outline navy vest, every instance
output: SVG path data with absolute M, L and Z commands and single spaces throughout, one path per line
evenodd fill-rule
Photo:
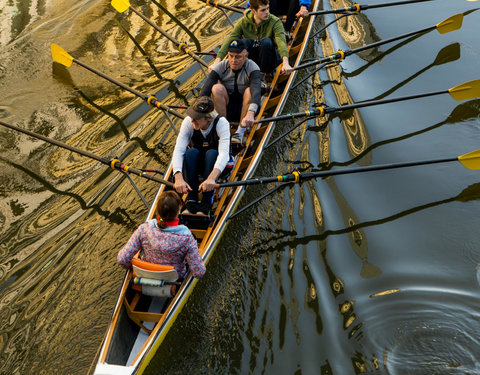
M 218 150 L 219 137 L 216 131 L 216 127 L 219 120 L 221 116 L 217 115 L 213 121 L 213 125 L 211 130 L 205 138 L 200 130 L 194 130 L 190 142 L 191 147 L 195 148 L 204 153 L 209 150 L 212 149 Z

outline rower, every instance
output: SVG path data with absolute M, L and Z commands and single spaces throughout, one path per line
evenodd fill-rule
M 230 126 L 227 120 L 215 111 L 213 100 L 207 96 L 199 96 L 186 111 L 188 116 L 183 120 L 173 153 L 172 163 L 174 178 L 174 188 L 180 194 L 187 194 L 187 200 L 185 208 L 182 214 L 192 214 L 209 215 L 212 207 L 213 194 L 217 179 L 227 175 L 233 165 L 230 153 Z M 198 202 L 198 193 L 202 191 L 202 200 Z M 204 179 L 200 184 L 199 176 Z
M 289 54 L 285 36 L 285 31 L 282 23 L 280 19 L 269 12 L 269 0 L 251 0 L 250 3 L 251 10 L 247 10 L 245 14 L 236 24 L 230 36 L 222 46 L 218 53 L 214 63 L 220 62 L 227 54 L 228 47 L 233 39 L 238 39 L 245 38 L 247 43 L 247 50 L 251 59 L 257 63 L 263 75 L 272 73 L 279 64 L 283 61 L 282 74 L 287 74 L 291 73 L 293 69 L 288 62 Z
M 168 266 L 173 266 L 174 270 L 181 280 L 187 274 L 187 265 L 194 278 L 202 278 L 206 270 L 204 262 L 199 252 L 197 242 L 188 228 L 184 225 L 179 225 L 179 214 L 182 201 L 176 192 L 172 191 L 162 192 L 159 198 L 156 208 L 156 218 L 148 221 L 142 224 L 138 227 L 122 250 L 118 253 L 117 260 L 120 265 L 128 269 L 132 268 L 132 262 L 136 253 L 141 252 L 142 260 L 146 262 Z
M 258 111 L 261 97 L 261 87 L 260 70 L 257 64 L 248 58 L 248 54 L 244 40 L 240 39 L 234 39 L 229 43 L 228 50 L 227 59 L 220 62 L 210 67 L 211 71 L 208 76 L 200 95 L 203 96 L 212 96 L 216 110 L 220 115 L 225 117 L 231 122 L 241 122 L 232 137 L 232 143 L 242 144 L 245 131 L 253 125 L 255 119 L 255 115 Z
M 270 12 L 278 17 L 286 14 L 286 20 L 284 24 L 284 28 L 286 32 L 286 34 L 290 35 L 291 29 L 296 17 L 300 17 L 304 18 L 309 16 L 308 10 L 311 4 L 311 0 L 270 0 Z M 249 6 L 249 1 L 247 4 L 247 9 Z

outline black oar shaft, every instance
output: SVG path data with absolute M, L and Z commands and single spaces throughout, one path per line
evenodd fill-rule
M 302 112 L 288 114 L 275 117 L 268 118 L 264 118 L 256 121 L 257 123 L 261 123 L 291 119 L 308 116 L 318 116 L 341 111 L 345 111 L 347 110 L 391 103 L 426 97 L 431 96 L 439 95 L 449 93 L 451 90 L 443 90 L 441 91 L 431 92 L 402 97 L 387 99 L 374 101 L 370 101 L 337 107 L 331 107 L 317 108 L 310 110 Z
M 76 148 L 67 144 L 50 138 L 10 124 L 0 121 L 0 125 L 4 126 L 11 129 L 25 134 L 38 139 L 42 140 L 46 142 L 68 150 L 75 153 L 85 156 L 98 161 L 115 169 L 135 174 L 144 178 L 173 187 L 173 185 L 171 182 L 158 178 L 154 176 L 148 175 L 141 170 L 136 168 L 127 166 L 118 160 L 112 160 L 102 157 L 96 155 L 87 151 Z
M 362 5 L 360 6 L 362 10 L 371 9 L 377 8 L 394 6 L 410 4 L 416 3 L 430 1 L 434 1 L 432 0 L 408 0 L 404 1 L 399 1 L 395 2 L 378 4 L 366 5 Z
M 353 109 L 362 108 L 371 106 L 392 103 L 396 102 L 409 100 L 431 96 L 439 95 L 449 93 L 449 90 L 443 90 L 441 91 L 431 92 L 396 98 L 387 99 L 374 101 L 360 103 L 356 103 L 339 107 L 327 107 L 323 110 L 325 110 L 325 114 L 348 110 Z
M 331 55 L 309 62 L 294 67 L 294 70 L 298 70 L 322 63 L 324 63 L 341 60 L 350 55 L 370 49 L 386 44 L 415 35 L 434 30 L 437 26 L 436 25 L 430 27 L 386 39 L 376 42 L 360 47 L 351 50 L 339 51 Z
M 156 99 L 155 97 L 146 95 L 126 85 L 121 82 L 116 80 L 93 68 L 76 59 L 72 61 L 81 66 L 97 75 L 122 88 L 137 96 L 146 101 L 151 106 L 159 108 L 176 116 L 183 119 L 185 116 L 174 110 L 165 105 Z
M 76 59 L 72 59 L 74 60 L 72 61 L 81 66 L 99 76 L 118 86 L 143 99 L 143 100 L 147 100 L 148 96 L 126 85 L 121 82 L 116 80 L 93 68 Z
M 327 177 L 337 175 L 351 174 L 382 170 L 403 168 L 407 167 L 442 163 L 449 162 L 458 161 L 458 157 L 451 158 L 428 160 L 420 161 L 385 164 L 363 167 L 324 171 L 303 173 L 291 174 L 281 176 L 260 178 L 241 181 L 237 181 L 220 184 L 218 187 L 228 187 L 265 184 L 275 182 L 298 182 L 321 177 Z
M 434 30 L 438 26 L 435 26 L 437 25 L 433 26 L 416 31 L 404 34 L 394 37 L 386 39 L 360 47 L 356 48 L 352 50 L 348 50 L 344 51 L 345 56 L 346 56 L 359 52 L 369 49 L 374 48 L 381 45 L 396 41 L 400 39 L 408 38 L 408 37 L 426 32 Z
M 387 3 L 378 4 L 370 5 L 359 5 L 360 10 L 364 10 L 376 8 L 387 7 L 391 6 L 404 5 L 408 4 L 422 2 L 431 1 L 433 0 L 405 0 L 407 1 L 402 1 Z M 350 6 L 352 7 L 326 10 L 311 12 L 310 15 L 319 15 L 339 13 L 349 12 L 353 12 L 357 11 L 356 6 Z
M 221 8 L 232 11 L 233 12 L 242 13 L 244 12 L 240 9 L 227 5 L 219 3 L 215 1 L 207 0 L 199 0 L 210 6 L 215 7 Z
M 208 68 L 208 64 L 201 59 L 192 52 L 188 48 L 186 44 L 178 41 L 175 38 L 159 27 L 149 19 L 132 7 L 130 7 L 131 10 L 151 26 L 165 37 L 175 44 L 178 49 L 193 58 L 195 61 Z

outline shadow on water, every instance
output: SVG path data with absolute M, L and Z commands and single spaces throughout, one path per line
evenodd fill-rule
M 370 101 L 379 100 L 384 98 L 388 96 L 419 76 L 433 67 L 452 62 L 460 58 L 460 43 L 454 43 L 450 45 L 443 48 L 438 54 L 433 62 L 401 82 L 391 88 L 383 93 L 373 98 L 364 101 Z M 363 100 L 358 103 L 364 102 Z
M 157 155 L 157 148 L 148 147 L 147 143 L 142 139 L 138 137 L 131 137 L 130 133 L 125 123 L 121 118 L 97 104 L 91 99 L 79 88 L 75 85 L 68 69 L 64 66 L 55 62 L 52 65 L 52 74 L 54 78 L 71 87 L 86 101 L 93 107 L 114 120 L 115 122 L 120 128 L 125 136 L 126 141 L 133 141 L 138 144 L 143 151 L 150 157 L 162 164 L 161 158 Z M 107 136 L 108 132 L 104 134 Z
M 378 142 L 371 145 L 360 154 L 348 161 L 344 162 L 332 162 L 327 165 L 319 165 L 322 169 L 328 170 L 335 166 L 347 166 L 353 164 L 375 149 L 382 146 L 404 140 L 418 135 L 423 134 L 447 124 L 455 124 L 467 121 L 470 119 L 478 118 L 480 115 L 480 99 L 475 99 L 464 103 L 459 104 L 451 113 L 446 120 L 421 130 L 398 137 Z
M 91 209 L 96 213 L 106 218 L 109 222 L 126 226 L 126 229 L 132 230 L 136 227 L 136 223 L 129 215 L 126 209 L 118 208 L 113 212 L 102 209 L 100 204 L 89 205 L 80 195 L 67 191 L 59 190 L 45 179 L 23 166 L 0 157 L 3 162 L 23 172 L 33 179 L 41 183 L 47 190 L 59 195 L 71 197 L 77 201 L 82 209 L 85 210 Z M 114 193 L 116 188 L 124 181 L 125 177 L 122 177 L 110 188 L 107 195 L 100 200 L 104 201 L 108 196 Z
M 284 238 L 290 236 L 295 236 L 299 235 L 296 231 L 283 233 L 280 237 L 276 236 L 270 240 L 278 243 L 271 247 L 264 242 L 251 245 L 251 252 L 248 256 L 258 256 L 259 254 L 282 251 L 286 248 L 295 248 L 300 245 L 305 245 L 313 241 L 321 241 L 326 239 L 331 236 L 346 234 L 350 233 L 362 228 L 371 227 L 384 224 L 415 213 L 423 210 L 457 201 L 463 203 L 478 200 L 480 199 L 480 183 L 476 183 L 471 185 L 464 189 L 461 193 L 454 197 L 418 206 L 398 213 L 385 218 L 376 220 L 363 222 L 338 230 L 327 230 L 320 234 L 298 237 L 284 241 L 278 242 L 278 238 Z

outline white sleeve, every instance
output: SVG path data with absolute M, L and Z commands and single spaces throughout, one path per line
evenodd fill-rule
M 184 156 L 188 145 L 191 138 L 193 134 L 193 126 L 191 120 L 188 115 L 182 122 L 173 153 L 172 161 L 173 173 L 182 172 L 183 166 Z
M 230 125 L 228 121 L 223 117 L 221 117 L 218 122 L 216 128 L 217 134 L 219 137 L 218 153 L 219 153 L 216 161 L 214 167 L 215 168 L 221 171 L 223 171 L 227 164 L 229 160 L 230 154 Z

